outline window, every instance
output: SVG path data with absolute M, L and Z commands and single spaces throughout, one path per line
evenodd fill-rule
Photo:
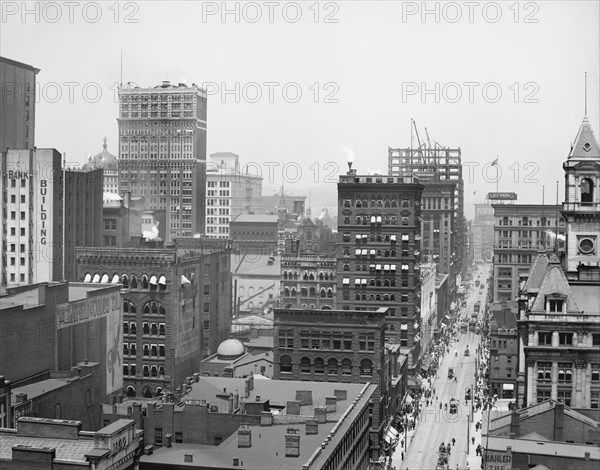
M 285 355 L 281 357 L 280 362 L 280 372 L 283 373 L 291 373 L 292 371 L 292 361 L 290 357 L 286 355 Z
M 537 401 L 538 403 L 542 402 L 551 398 L 551 390 L 546 390 L 537 388 Z
M 301 360 L 301 373 L 310 373 L 311 371 L 311 366 L 310 359 L 307 357 L 303 357 Z
M 328 375 L 337 375 L 338 373 L 338 361 L 334 358 L 332 358 L 328 360 Z
M 572 333 L 559 333 L 559 345 L 564 346 L 571 346 L 573 337 Z
M 568 391 L 559 390 L 557 393 L 557 397 L 558 401 L 563 403 L 568 406 L 572 405 L 571 404 L 571 393 L 572 392 Z
M 347 376 L 352 375 L 352 363 L 350 359 L 343 359 L 342 362 L 342 375 L 343 375 Z
M 552 378 L 552 363 L 550 362 L 538 362 L 538 383 L 539 381 L 546 382 L 551 382 Z
M 595 363 L 591 364 L 591 381 L 594 382 L 600 382 L 600 364 L 597 363 L 593 364 Z
M 183 443 L 183 433 L 181 432 L 175 432 L 175 442 L 178 443 Z
M 372 366 L 372 362 L 368 359 L 363 359 L 360 364 L 360 375 L 364 377 L 365 376 L 371 376 L 373 375 Z
M 155 444 L 160 445 L 162 445 L 163 440 L 162 439 L 162 428 L 155 428 Z
M 551 346 L 552 342 L 552 333 L 550 332 L 538 332 L 538 345 L 543 346 Z
M 599 408 L 600 398 L 600 393 L 598 392 L 592 392 L 591 395 L 591 400 L 590 407 L 594 409 L 598 409 Z
M 600 346 L 600 334 L 593 333 L 592 336 L 592 342 L 593 346 Z
M 315 366 L 315 374 L 319 374 L 320 375 L 324 374 L 325 365 L 324 364 L 324 360 L 321 358 L 316 358 L 314 362 Z
M 562 312 L 563 310 L 563 306 L 564 300 L 562 299 L 549 299 L 549 312 L 553 312 L 555 313 Z

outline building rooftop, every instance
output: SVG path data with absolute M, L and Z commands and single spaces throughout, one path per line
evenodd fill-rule
M 557 257 L 553 254 L 549 259 L 549 263 L 544 274 L 542 283 L 539 288 L 539 292 L 531 308 L 532 312 L 546 311 L 546 295 L 558 293 L 566 296 L 566 311 L 570 313 L 581 312 L 581 308 L 577 304 L 574 298 L 573 293 L 569 285 L 562 267 Z
M 599 147 L 587 116 L 585 116 L 579 130 L 574 143 L 571 148 L 568 159 L 575 159 L 596 160 L 600 159 L 600 147 Z
M 242 258 L 238 264 L 232 263 L 231 266 L 234 275 L 248 275 L 257 276 L 274 277 L 278 282 L 281 275 L 281 256 L 275 256 L 273 261 L 270 265 L 269 263 L 271 256 L 267 255 L 244 254 Z
M 530 270 L 530 273 L 523 289 L 528 292 L 537 292 L 544 278 L 545 273 L 549 262 L 547 255 L 545 251 L 540 251 L 537 255 Z
M 3 309 L 21 305 L 25 308 L 30 308 L 39 306 L 45 304 L 39 299 L 43 298 L 43 294 L 41 290 L 47 287 L 58 287 L 62 284 L 67 284 L 68 292 L 68 302 L 73 302 L 87 298 L 88 294 L 95 291 L 100 291 L 104 289 L 113 289 L 118 285 L 112 284 L 89 284 L 69 282 L 70 283 L 52 282 L 45 282 L 43 283 L 33 284 L 18 292 L 0 297 L 0 310 Z
M 29 70 L 37 74 L 38 73 L 40 72 L 40 69 L 34 67 L 30 65 L 17 61 L 4 57 L 0 57 L 0 62 L 10 65 L 18 67 Z
M 600 460 L 600 447 L 592 445 L 569 443 L 550 441 L 543 441 L 524 439 L 512 439 L 505 437 L 488 436 L 490 437 L 482 437 L 482 444 L 490 451 L 506 451 L 508 447 L 511 447 L 513 453 L 533 455 L 545 455 L 554 456 L 559 455 L 563 458 L 570 459 L 585 459 L 588 452 L 590 460 Z
M 232 468 L 233 458 L 239 459 L 239 467 L 254 469 L 297 469 L 307 465 L 307 468 L 320 468 L 330 453 L 341 441 L 342 437 L 371 398 L 377 386 L 370 384 L 326 383 L 272 380 L 254 380 L 254 389 L 247 401 L 254 401 L 254 396 L 259 395 L 263 401 L 269 399 L 271 404 L 296 400 L 296 391 L 303 390 L 312 391 L 313 404 L 325 405 L 325 396 L 334 396 L 334 390 L 344 390 L 348 393 L 346 399 L 337 402 L 337 412 L 327 414 L 327 421 L 318 425 L 317 434 L 305 434 L 305 423 L 291 424 L 282 416 L 280 420 L 275 413 L 273 426 L 248 426 L 251 433 L 251 447 L 238 447 L 238 432 L 234 433 L 218 447 L 183 444 L 174 444 L 169 448 L 164 447 L 156 450 L 152 455 L 142 457 L 140 462 L 158 465 L 165 463 L 194 467 L 217 468 Z M 224 387 L 230 390 L 241 389 L 243 394 L 245 379 L 203 377 L 199 381 L 221 394 Z M 298 457 L 286 457 L 286 432 L 287 428 L 295 428 L 299 430 L 300 444 Z M 301 407 L 301 416 L 312 419 L 314 405 Z M 184 462 L 184 454 L 191 454 L 191 462 Z M 330 441 L 325 443 L 326 437 L 330 437 Z M 193 383 L 193 389 L 200 383 Z
M 278 215 L 250 214 L 241 214 L 230 222 L 231 224 L 238 223 L 267 223 L 278 224 Z
M 54 378 L 40 381 L 35 383 L 12 389 L 11 392 L 11 401 L 13 404 L 17 403 L 16 396 L 22 393 L 26 394 L 28 400 L 35 398 L 44 394 L 65 386 L 73 379 L 67 378 L 58 379 Z
M 11 434 L 0 432 L 0 459 L 12 460 L 12 446 L 28 446 L 36 448 L 56 448 L 55 458 L 58 460 L 87 463 L 85 455 L 90 453 L 95 447 L 93 438 L 87 439 L 59 439 L 22 436 L 15 434 Z

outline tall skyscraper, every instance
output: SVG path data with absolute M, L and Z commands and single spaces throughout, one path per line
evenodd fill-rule
M 448 285 L 450 300 L 455 301 L 458 288 L 466 274 L 468 253 L 468 243 L 464 213 L 464 183 L 462 173 L 461 150 L 441 147 L 437 144 L 427 146 L 419 141 L 419 148 L 389 149 L 389 174 L 395 176 L 415 175 L 425 187 L 421 209 L 423 222 L 423 254 L 439 264 L 438 273 L 449 274 Z
M 338 227 L 339 233 L 337 255 L 337 309 L 372 310 L 389 306 L 386 322 L 386 338 L 412 350 L 409 356 L 409 368 L 416 366 L 420 356 L 419 345 L 419 316 L 421 300 L 420 284 L 421 196 L 424 186 L 412 177 L 370 175 L 358 176 L 349 163 L 350 169 L 347 175 L 341 175 L 338 185 Z
M 0 86 L 1 90 L 0 123 L 0 152 L 4 152 L 8 149 L 33 149 L 35 145 L 35 115 L 36 93 L 36 75 L 41 70 L 29 65 L 6 58 L 0 56 Z
M 172 241 L 176 237 L 188 237 L 205 231 L 206 151 L 207 127 L 207 100 L 206 91 L 193 84 L 189 86 L 181 83 L 172 85 L 169 81 L 163 81 L 161 85 L 151 88 L 120 88 L 119 93 L 119 193 L 130 190 L 132 197 L 143 197 L 145 209 L 166 211 L 166 241 Z

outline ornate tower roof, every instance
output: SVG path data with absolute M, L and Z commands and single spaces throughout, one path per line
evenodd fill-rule
M 587 116 L 585 116 L 579 130 L 574 143 L 569 154 L 568 159 L 587 160 L 600 160 L 600 148 L 594 134 L 588 119 Z

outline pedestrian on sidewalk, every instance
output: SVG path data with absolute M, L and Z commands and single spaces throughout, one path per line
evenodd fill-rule
M 471 439 L 472 443 L 473 446 L 475 442 L 475 438 L 474 435 Z
M 404 458 L 404 452 L 401 452 L 401 459 L 403 462 Z
M 455 446 L 455 438 L 452 438 L 452 446 Z

